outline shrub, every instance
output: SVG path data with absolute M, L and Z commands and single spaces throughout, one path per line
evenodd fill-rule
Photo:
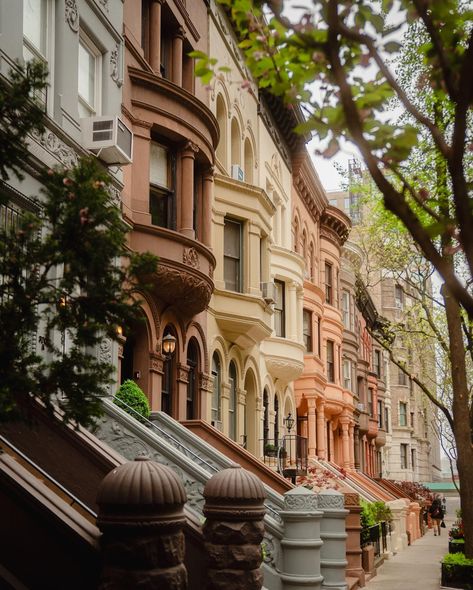
M 148 400 L 141 388 L 132 380 L 126 380 L 120 387 L 115 397 L 114 402 L 128 413 L 141 422 L 144 422 L 144 418 L 148 419 L 150 414 L 150 409 Z M 125 402 L 122 404 L 119 402 Z
M 473 566 L 473 559 L 466 558 L 464 553 L 449 553 L 444 556 L 442 563 L 448 566 L 457 566 L 455 565 L 464 566 Z

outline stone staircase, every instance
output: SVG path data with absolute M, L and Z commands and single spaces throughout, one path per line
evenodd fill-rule
M 234 464 L 229 458 L 170 417 L 160 411 L 152 421 L 139 422 L 110 400 L 103 399 L 104 414 L 94 434 L 127 459 L 132 460 L 139 456 L 146 456 L 173 469 L 184 484 L 188 498 L 187 511 L 193 513 L 194 517 L 202 522 L 204 521 L 203 509 L 204 503 L 203 488 L 212 475 Z M 283 521 L 280 514 L 284 507 L 284 498 L 265 483 L 266 501 L 263 572 L 265 589 L 270 590 L 282 590 L 281 573 L 282 568 L 282 558 L 281 541 L 283 537 Z

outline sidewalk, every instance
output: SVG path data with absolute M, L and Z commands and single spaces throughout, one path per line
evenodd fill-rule
M 440 564 L 441 559 L 448 551 L 448 531 L 455 519 L 455 513 L 452 504 L 449 511 L 447 503 L 447 514 L 445 518 L 446 528 L 441 530 L 441 536 L 434 536 L 433 529 L 427 531 L 425 535 L 406 549 L 385 562 L 378 570 L 378 574 L 366 585 L 366 590 L 438 590 L 440 586 L 441 571 Z

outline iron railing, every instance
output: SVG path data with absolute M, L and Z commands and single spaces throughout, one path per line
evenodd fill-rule
M 280 440 L 270 439 L 261 440 L 263 460 L 266 464 L 276 467 L 283 476 L 293 479 L 298 476 L 306 475 L 308 466 L 307 438 L 296 435 L 285 435 Z
M 360 537 L 360 544 L 361 548 L 371 544 L 374 548 L 374 554 L 375 558 L 380 557 L 382 553 L 386 552 L 388 547 L 387 542 L 387 536 L 391 534 L 390 523 L 385 521 L 383 521 L 371 526 L 365 527 L 361 530 Z

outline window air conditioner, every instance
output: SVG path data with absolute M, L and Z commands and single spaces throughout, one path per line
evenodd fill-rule
M 357 410 L 361 412 L 363 412 L 365 409 L 365 405 L 362 403 L 357 403 Z
M 274 303 L 276 300 L 276 291 L 274 282 L 262 282 L 261 285 L 262 296 L 266 303 Z
M 231 166 L 231 175 L 233 179 L 243 182 L 244 180 L 244 172 L 240 166 L 236 164 L 235 164 Z
M 133 133 L 123 122 L 118 116 L 100 116 L 100 117 L 81 118 L 82 140 L 83 146 L 97 155 L 96 156 L 109 165 L 116 164 L 124 165 L 132 162 Z

